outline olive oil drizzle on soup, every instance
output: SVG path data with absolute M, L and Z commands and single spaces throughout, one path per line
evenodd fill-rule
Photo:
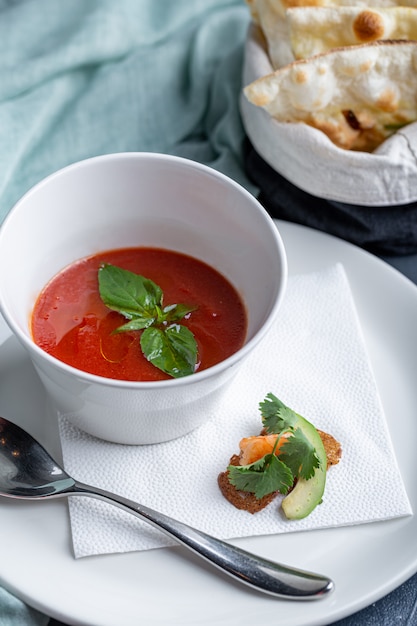
M 127 320 L 119 313 L 108 309 L 100 298 L 98 287 L 98 269 L 104 263 L 109 263 L 138 274 L 150 279 L 160 286 L 164 295 L 163 305 L 181 303 L 197 307 L 180 322 L 189 328 L 194 335 L 198 346 L 197 371 L 210 367 L 230 356 L 244 344 L 247 328 L 247 317 L 244 303 L 234 287 L 215 269 L 192 257 L 168 250 L 142 247 L 112 250 L 79 260 L 63 270 L 48 283 L 39 296 L 32 314 L 32 335 L 36 344 L 58 359 L 78 369 L 109 378 L 133 381 L 163 380 L 170 377 L 146 360 L 140 349 L 140 330 L 111 334 Z

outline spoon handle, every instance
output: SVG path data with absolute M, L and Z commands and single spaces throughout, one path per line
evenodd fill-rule
M 67 495 L 84 495 L 94 497 L 109 502 L 149 523 L 239 581 L 259 590 L 280 598 L 307 599 L 321 598 L 333 590 L 334 584 L 330 579 L 324 576 L 290 567 L 264 559 L 218 539 L 158 512 L 120 496 L 76 481 L 74 486 Z

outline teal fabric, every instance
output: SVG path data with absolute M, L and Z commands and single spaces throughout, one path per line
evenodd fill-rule
M 99 154 L 126 151 L 146 151 L 170 153 L 189 157 L 217 168 L 252 190 L 242 168 L 242 142 L 244 135 L 238 110 L 243 44 L 249 20 L 249 10 L 242 0 L 0 0 L 0 222 L 23 193 L 46 175 L 72 162 Z
M 0 587 L 0 622 L 1 626 L 45 626 L 49 623 L 49 618 L 32 608 L 26 605 L 15 597 Z
M 70 163 L 99 154 L 126 151 L 146 151 L 170 153 L 188 157 L 209 165 L 227 174 L 254 192 L 244 173 L 242 159 L 243 130 L 238 110 L 243 46 L 249 20 L 249 11 L 243 0 L 0 0 L 0 224 L 13 205 L 27 190 L 45 176 Z M 5 626 L 43 626 L 49 619 L 29 609 L 18 599 L 0 589 L 0 625 Z

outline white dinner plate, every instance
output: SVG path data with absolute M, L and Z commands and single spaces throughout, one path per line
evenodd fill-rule
M 336 589 L 328 598 L 307 602 L 282 601 L 254 591 L 231 580 L 180 547 L 159 549 L 146 552 L 73 559 L 67 504 L 65 500 L 29 503 L 0 498 L 0 526 L 1 534 L 0 583 L 39 610 L 72 625 L 111 626 L 138 624 L 181 626 L 238 626 L 266 622 L 297 626 L 325 625 L 355 612 L 385 595 L 417 571 L 417 520 L 416 516 L 350 527 L 235 540 L 236 544 L 263 556 L 328 575 L 335 581 Z M 343 263 L 348 275 L 404 482 L 414 511 L 417 504 L 417 482 L 415 478 L 415 450 L 417 439 L 417 287 L 393 268 L 358 248 L 331 236 L 303 227 L 278 221 L 288 256 L 290 274 L 317 270 L 339 261 Z M 26 428 L 56 456 L 60 454 L 57 426 L 48 415 L 43 391 L 26 355 L 1 320 L 0 327 L 0 414 Z

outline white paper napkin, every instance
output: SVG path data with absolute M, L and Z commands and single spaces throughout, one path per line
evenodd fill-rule
M 144 446 L 128 446 L 108 443 L 94 438 L 78 430 L 61 417 L 60 428 L 65 468 L 79 480 L 110 490 L 147 505 L 218 537 L 233 538 L 355 524 L 408 515 L 412 512 L 396 461 L 344 268 L 339 264 L 319 272 L 291 277 L 285 299 L 273 329 L 244 364 L 222 399 L 217 415 L 207 423 L 187 436 L 163 444 Z M 311 421 L 319 428 L 332 434 L 342 443 L 343 453 L 341 463 L 329 470 L 324 500 L 309 517 L 300 521 L 288 521 L 281 515 L 279 498 L 262 511 L 253 515 L 236 509 L 222 497 L 217 484 L 217 475 L 227 467 L 230 456 L 238 451 L 238 443 L 242 437 L 258 434 L 262 426 L 258 406 L 268 392 L 272 392 L 288 405 Z M 74 497 L 69 500 L 71 524 L 75 556 L 148 549 L 171 544 L 170 540 L 156 530 L 130 515 L 95 499 Z
M 302 123 L 281 123 L 272 118 L 265 110 L 250 103 L 242 93 L 241 100 L 241 110 L 244 127 L 255 149 L 270 166 L 296 186 L 315 196 L 345 203 L 363 206 L 386 206 L 406 204 L 417 201 L 417 159 L 416 155 L 417 123 L 409 124 L 386 140 L 372 153 L 344 150 L 338 147 L 321 131 Z M 243 75 L 243 87 L 261 77 L 274 72 L 257 26 L 251 25 L 246 42 Z

